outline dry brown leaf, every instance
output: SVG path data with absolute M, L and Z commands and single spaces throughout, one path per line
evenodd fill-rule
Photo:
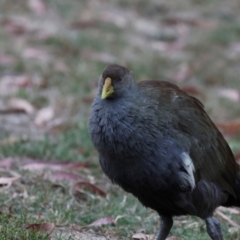
M 0 177 L 0 187 L 2 187 L 6 188 L 10 187 L 13 182 L 19 180 L 21 177 L 21 175 L 13 171 L 8 171 L 6 172 L 12 176 L 10 177 Z M 7 171 L 3 170 L 2 172 L 4 173 Z
M 35 48 L 27 48 L 23 53 L 23 57 L 27 59 L 29 58 L 31 59 L 35 59 L 45 62 L 49 60 L 50 60 L 50 58 L 49 54 L 45 51 L 41 49 Z
M 191 95 L 204 95 L 200 92 L 201 91 L 196 88 L 197 87 L 190 86 L 186 86 L 182 87 L 182 90 Z
M 224 131 L 225 132 L 229 134 L 231 134 L 236 133 L 240 131 L 240 120 L 233 120 L 235 121 L 221 122 L 217 122 L 215 123 L 217 127 L 218 127 Z
M 111 217 L 107 217 L 101 218 L 96 220 L 87 226 L 92 227 L 92 226 L 95 227 L 99 227 L 103 225 L 114 224 L 115 222 L 115 221 L 114 217 L 110 216 Z
M 240 92 L 238 90 L 234 89 L 219 89 L 218 91 L 217 89 L 217 94 L 221 97 L 223 97 L 235 102 L 238 102 L 240 99 Z
M 99 19 L 101 21 L 113 24 L 114 25 L 117 27 L 122 28 L 126 27 L 126 26 L 128 23 L 128 19 L 122 14 L 116 14 L 116 12 L 106 11 L 106 13 L 105 11 L 103 15 L 102 13 Z
M 28 0 L 28 5 L 31 10 L 38 15 L 42 15 L 46 12 L 46 8 L 45 4 L 43 0 Z
M 70 190 L 70 191 L 72 195 L 76 195 L 78 192 L 82 192 L 84 190 L 82 189 L 87 189 L 92 191 L 92 192 L 101 196 L 104 197 L 106 196 L 106 192 L 105 192 L 101 189 L 99 188 L 95 185 L 85 181 L 79 181 L 74 184 Z
M 20 88 L 25 88 L 33 85 L 32 82 L 31 77 L 26 75 L 6 75 L 0 78 L 0 94 L 4 95 L 8 95 L 14 92 L 15 92 Z
M 0 56 L 0 65 L 7 65 L 15 63 L 15 60 L 13 56 L 12 58 L 12 56 L 7 54 L 1 53 Z
M 12 183 L 20 178 L 21 177 L 0 177 L 0 186 L 4 186 L 8 185 L 8 186 L 12 184 Z
M 100 23 L 96 21 L 90 20 L 86 21 L 73 22 L 70 26 L 70 28 L 74 30 L 84 29 L 91 28 L 98 28 L 100 25 Z
M 92 104 L 94 98 L 93 97 L 89 97 L 85 96 L 87 97 L 82 97 L 81 100 L 82 102 L 88 104 Z
M 55 226 L 53 223 L 48 223 L 48 222 L 46 223 L 32 224 L 28 224 L 26 225 L 26 229 L 29 230 L 38 232 L 47 233 L 49 234 L 54 230 Z
M 181 39 L 172 43 L 168 43 L 163 41 L 152 41 L 150 44 L 150 45 L 154 51 L 155 50 L 162 52 L 173 52 L 182 50 L 185 47 L 186 43 L 182 40 Z
M 165 240 L 183 240 L 183 239 L 178 237 L 172 236 L 169 237 Z
M 8 112 L 18 111 L 22 111 L 28 114 L 31 114 L 35 112 L 35 109 L 32 104 L 27 101 L 27 100 L 19 98 L 14 98 L 10 99 L 7 103 L 7 108 L 6 110 L 10 111 Z
M 10 169 L 14 161 L 12 158 L 8 158 L 0 160 L 0 167 L 3 168 Z
M 40 171 L 45 169 L 58 170 L 74 169 L 78 169 L 86 167 L 88 163 L 86 162 L 69 163 L 67 162 L 52 162 L 40 160 L 31 160 L 31 159 L 27 161 L 27 163 L 22 166 L 21 169 L 23 169 L 31 171 Z
M 170 25 L 182 25 L 197 26 L 199 27 L 212 29 L 213 28 L 217 25 L 217 22 L 212 20 L 204 19 L 188 18 L 178 17 L 180 18 L 174 17 L 168 17 L 163 20 L 165 24 Z
M 57 61 L 55 65 L 55 69 L 56 71 L 64 73 L 68 73 L 69 71 L 69 67 L 62 61 Z
M 44 178 L 54 182 L 59 181 L 65 180 L 72 181 L 83 181 L 84 179 L 84 178 L 77 174 L 69 172 L 63 171 L 55 171 L 47 173 L 46 173 L 44 177 Z
M 6 25 L 5 26 L 8 32 L 14 35 L 22 35 L 28 31 L 29 30 L 25 25 L 18 23 L 17 23 L 13 21 L 8 21 Z
M 64 122 L 60 119 L 60 120 L 58 123 L 57 121 L 52 123 L 50 126 L 47 127 L 49 127 L 48 130 L 50 132 L 54 134 L 61 132 L 61 133 L 65 131 L 67 131 L 73 129 L 75 125 L 73 124 L 66 123 Z M 59 120 L 58 118 L 57 120 Z
M 142 240 L 152 240 L 154 237 L 154 235 L 150 235 L 142 233 L 137 233 L 133 234 L 131 238 L 133 239 Z
M 52 107 L 45 107 L 47 108 L 42 108 L 37 114 L 36 119 L 35 117 L 34 123 L 38 126 L 42 126 L 46 124 L 48 122 L 53 119 L 54 115 L 54 111 Z

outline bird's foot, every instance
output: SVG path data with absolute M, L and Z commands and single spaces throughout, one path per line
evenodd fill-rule
M 221 227 L 219 221 L 214 217 L 212 216 L 210 217 L 206 219 L 205 218 L 207 229 L 207 231 L 209 235 L 212 240 L 223 240 L 223 236 L 221 231 Z

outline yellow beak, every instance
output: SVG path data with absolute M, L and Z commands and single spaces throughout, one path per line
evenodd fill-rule
M 102 90 L 101 98 L 104 99 L 108 98 L 108 97 L 112 96 L 113 92 L 114 94 L 114 89 L 112 85 L 112 81 L 111 78 L 108 77 L 107 79 L 106 77 Z

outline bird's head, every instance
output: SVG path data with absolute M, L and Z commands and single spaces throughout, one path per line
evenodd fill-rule
M 126 68 L 122 66 L 116 64 L 112 64 L 108 66 L 107 66 L 103 72 L 99 80 L 99 93 L 101 97 L 101 99 L 105 99 L 107 100 L 119 98 L 127 96 L 131 93 L 136 85 L 135 79 L 134 78 L 130 71 Z

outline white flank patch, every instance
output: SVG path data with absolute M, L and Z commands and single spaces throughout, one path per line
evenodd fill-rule
M 172 102 L 173 102 L 179 97 L 174 91 L 172 98 Z
M 181 155 L 185 169 L 186 169 L 189 175 L 189 181 L 193 189 L 195 187 L 195 183 L 194 174 L 193 174 L 195 170 L 195 168 L 191 158 L 190 157 L 188 153 L 183 152 Z

